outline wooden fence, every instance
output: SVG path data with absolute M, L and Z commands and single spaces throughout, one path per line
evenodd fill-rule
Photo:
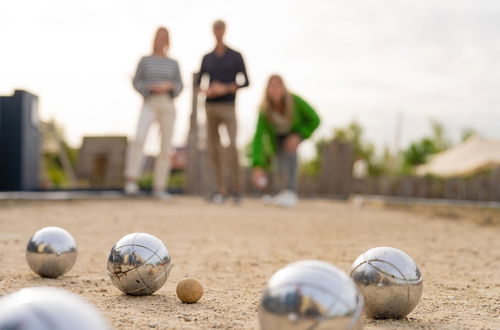
M 372 177 L 357 179 L 352 177 L 352 149 L 347 145 L 334 141 L 326 146 L 322 153 L 321 162 L 322 166 L 320 175 L 316 177 L 312 176 L 300 176 L 299 192 L 304 195 L 329 195 L 343 197 L 347 197 L 351 194 L 381 195 L 402 197 L 481 201 L 500 201 L 500 168 L 485 174 L 481 174 L 469 177 L 441 178 L 427 176 L 423 177 L 415 176 Z
M 392 196 L 419 198 L 432 198 L 456 200 L 487 201 L 500 201 L 500 170 L 496 170 L 491 173 L 464 178 L 449 178 L 445 179 L 429 177 L 387 177 L 377 178 L 355 179 L 353 182 L 352 193 L 361 194 L 372 194 Z
M 350 194 L 380 195 L 404 197 L 480 201 L 500 201 L 500 168 L 490 173 L 464 178 L 446 178 L 408 176 L 380 177 L 370 177 L 359 179 L 352 177 L 352 149 L 350 145 L 337 142 L 333 142 L 322 149 L 321 170 L 318 176 L 304 175 L 299 176 L 299 193 L 304 196 L 325 196 L 343 198 L 348 198 Z M 191 183 L 187 192 L 194 194 L 207 194 L 214 189 L 211 169 L 206 150 L 197 150 L 196 177 L 190 177 L 188 171 L 188 183 Z M 273 193 L 277 191 L 271 174 L 269 187 L 264 191 L 257 191 L 251 184 L 251 170 L 243 167 L 242 174 L 243 187 L 246 194 Z

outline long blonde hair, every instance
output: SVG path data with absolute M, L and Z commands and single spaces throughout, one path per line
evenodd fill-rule
M 156 32 L 155 35 L 153 43 L 153 54 L 161 53 L 166 56 L 167 54 L 168 49 L 170 45 L 170 39 L 168 30 L 164 27 L 159 27 Z M 160 35 L 161 33 L 165 33 L 166 37 L 166 44 L 164 44 L 160 43 Z
M 293 99 L 282 77 L 277 74 L 272 74 L 268 79 L 265 90 L 263 99 L 260 106 L 260 110 L 264 113 L 268 120 L 276 126 L 291 125 L 293 114 Z M 281 86 L 283 90 L 283 97 L 279 105 L 274 103 L 270 96 L 269 89 L 270 85 L 273 80 L 276 80 Z M 278 119 L 277 114 L 279 114 L 282 119 Z

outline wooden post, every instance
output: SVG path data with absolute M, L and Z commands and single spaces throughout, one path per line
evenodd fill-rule
M 351 144 L 335 140 L 325 146 L 322 151 L 322 161 L 320 179 L 320 193 L 337 196 L 343 198 L 347 198 L 352 191 L 352 175 L 353 153 Z
M 197 83 L 199 75 L 198 73 L 194 73 L 192 77 L 192 99 L 190 121 L 190 125 L 188 133 L 186 148 L 187 157 L 186 172 L 186 185 L 185 189 L 188 194 L 200 194 L 200 174 L 199 163 L 200 159 L 199 140 L 198 115 L 198 88 Z

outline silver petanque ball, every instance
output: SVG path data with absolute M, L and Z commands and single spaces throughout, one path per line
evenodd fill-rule
M 0 298 L 0 330 L 64 330 L 68 329 L 79 330 L 100 330 L 109 329 L 108 324 L 97 309 L 78 296 L 62 289 L 46 287 L 33 287 L 24 289 Z
M 145 233 L 133 233 L 125 236 L 115 243 L 110 252 L 107 265 L 109 275 L 113 284 L 121 291 L 126 294 L 133 295 L 150 295 L 162 287 L 169 275 L 171 267 L 170 263 L 171 259 L 168 250 L 161 240 L 152 235 Z
M 423 278 L 417 265 L 410 256 L 400 250 L 389 247 L 377 247 L 367 251 L 357 258 L 353 264 L 350 273 L 351 277 L 358 286 L 364 297 L 366 313 L 369 317 L 379 319 L 386 319 L 390 318 L 395 319 L 403 318 L 413 310 L 419 302 L 422 294 L 423 286 Z
M 260 325 L 262 330 L 280 329 L 363 329 L 363 299 L 353 281 L 342 271 L 328 263 L 315 260 L 308 260 L 293 263 L 276 272 L 269 280 L 262 297 L 260 305 L 259 316 Z
M 26 256 L 27 263 L 34 272 L 43 277 L 54 278 L 61 276 L 70 270 L 75 263 L 77 256 L 77 245 L 72 235 L 62 228 L 56 227 L 45 227 L 38 231 L 32 236 L 27 245 Z

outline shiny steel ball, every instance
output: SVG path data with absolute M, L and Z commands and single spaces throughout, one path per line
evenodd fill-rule
M 45 287 L 35 287 L 31 288 L 26 288 L 1 298 L 0 301 L 0 329 L 33 330 L 64 330 L 68 329 L 79 330 L 98 330 L 109 329 L 108 324 L 97 309 L 78 296 L 61 289 Z
M 29 241 L 27 245 L 26 256 L 27 263 L 34 272 L 43 277 L 54 278 L 61 276 L 70 270 L 75 263 L 77 256 L 77 245 L 72 235 L 62 228 L 56 227 L 45 227 L 34 234 Z
M 260 325 L 262 330 L 275 329 L 363 329 L 363 299 L 353 281 L 342 271 L 328 263 L 314 260 L 308 260 L 293 263 L 281 269 L 270 278 L 261 300 L 259 314 Z
M 148 295 L 153 293 L 162 287 L 169 275 L 171 267 L 170 263 L 171 259 L 168 250 L 161 240 L 152 235 L 144 233 L 133 233 L 125 236 L 115 243 L 110 252 L 107 265 L 109 275 L 113 284 L 121 291 L 126 294 L 133 295 Z
M 405 317 L 408 314 L 416 307 L 420 300 L 423 288 L 423 279 L 420 271 L 417 265 L 410 256 L 400 250 L 389 247 L 377 247 L 367 251 L 357 258 L 353 264 L 350 273 L 351 277 L 358 286 L 364 297 L 366 313 L 369 317 L 379 319 L 397 319 Z

